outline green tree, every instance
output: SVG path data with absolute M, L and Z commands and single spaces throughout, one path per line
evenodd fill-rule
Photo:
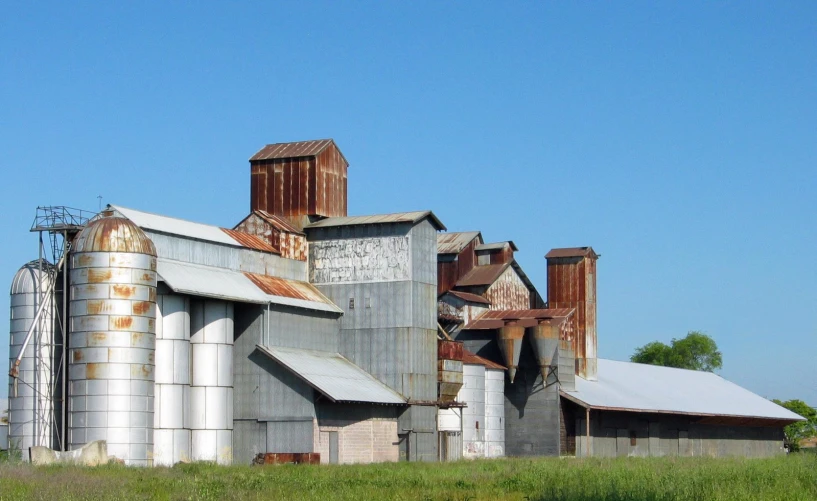
M 784 428 L 785 442 L 790 452 L 800 450 L 800 441 L 806 438 L 817 436 L 817 410 L 811 407 L 801 400 L 796 400 L 781 401 L 774 398 L 773 402 L 803 417 L 807 420 L 790 424 Z
M 690 331 L 683 339 L 672 338 L 670 346 L 658 341 L 649 343 L 636 349 L 631 358 L 632 362 L 703 371 L 712 372 L 722 367 L 722 355 L 715 342 L 710 336 L 698 331 Z

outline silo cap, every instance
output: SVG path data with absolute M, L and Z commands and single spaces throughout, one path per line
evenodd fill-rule
M 153 256 L 157 255 L 154 244 L 141 228 L 128 219 L 120 217 L 101 217 L 88 223 L 75 239 L 72 248 L 73 252 L 123 252 L 147 254 Z

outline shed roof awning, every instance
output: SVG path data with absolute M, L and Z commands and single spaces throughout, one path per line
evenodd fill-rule
M 199 296 L 250 303 L 265 304 L 269 303 L 327 312 L 344 313 L 341 309 L 335 305 L 312 285 L 304 282 L 273 277 L 262 277 L 268 280 L 259 280 L 259 275 L 249 274 L 231 270 L 182 262 L 159 258 L 157 262 L 157 271 L 161 278 L 174 292 Z
M 784 424 L 804 419 L 800 416 L 713 373 L 626 362 L 598 359 L 598 381 L 590 381 L 576 377 L 576 391 L 560 391 L 564 397 L 585 407 L 595 409 L 638 412 L 681 414 L 701 416 L 758 419 L 770 422 L 775 421 Z
M 334 402 L 353 402 L 400 405 L 408 403 L 404 397 L 338 353 L 301 349 L 257 345 L 258 350 L 277 362 L 318 391 Z

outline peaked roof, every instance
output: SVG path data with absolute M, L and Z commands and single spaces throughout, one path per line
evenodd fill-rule
M 414 224 L 418 223 L 424 219 L 429 218 L 434 226 L 439 230 L 446 230 L 445 225 L 429 210 L 424 211 L 417 211 L 375 215 L 339 217 L 329 217 L 312 223 L 305 226 L 305 229 L 323 228 L 330 227 L 383 224 L 400 223 L 406 222 Z
M 505 263 L 499 264 L 476 266 L 472 269 L 456 283 L 455 287 L 468 287 L 490 285 L 494 283 L 511 264 Z
M 486 304 L 490 305 L 491 301 L 484 297 L 479 295 L 466 292 L 459 291 L 453 290 L 449 290 L 442 294 L 441 297 L 449 294 L 460 299 L 468 302 Z
M 592 248 L 593 247 L 586 247 L 558 248 L 550 250 L 545 256 L 546 259 L 557 258 L 580 257 L 586 257 L 597 258 L 599 257 Z
M 349 163 L 340 151 L 333 139 L 314 140 L 269 144 L 265 146 L 250 158 L 250 162 L 255 161 L 277 159 L 305 157 L 317 156 L 327 149 L 330 145 L 334 145 L 343 158 L 344 162 Z
M 563 396 L 581 405 L 595 409 L 682 414 L 702 416 L 721 416 L 775 420 L 790 422 L 804 420 L 800 416 L 713 373 L 602 359 L 598 359 L 598 381 L 590 381 L 577 377 L 575 383 L 575 391 L 560 391 Z
M 280 252 L 269 244 L 258 237 L 240 231 L 223 228 L 217 226 L 193 222 L 185 220 L 127 208 L 115 205 L 107 205 L 112 209 L 138 226 L 143 229 L 162 233 L 229 245 L 249 248 L 260 251 L 279 254 Z
M 476 247 L 476 251 L 491 250 L 496 250 L 503 249 L 508 246 L 514 251 L 518 251 L 519 250 L 513 241 L 504 241 L 502 242 L 497 242 L 481 244 Z
M 482 237 L 480 231 L 468 231 L 466 232 L 459 232 L 441 233 L 437 235 L 437 250 L 438 254 L 457 254 L 463 250 L 468 244 L 476 238 L 478 238 L 480 243 L 482 242 Z
M 303 235 L 305 234 L 290 223 L 290 222 L 283 218 L 272 214 L 260 209 L 256 209 L 239 222 L 234 228 L 235 230 L 249 218 L 254 215 L 260 218 L 272 226 L 281 231 Z

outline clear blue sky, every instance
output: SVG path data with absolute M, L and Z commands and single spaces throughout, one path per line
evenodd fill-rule
M 0 149 L 2 153 L 0 283 L 8 284 L 20 265 L 37 256 L 36 238 L 28 232 L 37 205 L 65 205 L 96 210 L 98 200 L 224 226 L 238 222 L 249 210 L 249 157 L 266 143 L 333 137 L 349 161 L 350 215 L 432 208 L 451 231 L 479 229 L 488 240 L 513 239 L 519 247 L 518 260 L 544 294 L 546 251 L 552 247 L 591 245 L 601 254 L 598 275 L 598 348 L 602 357 L 626 360 L 637 346 L 702 330 L 714 336 L 724 355 L 722 375 L 766 397 L 800 398 L 817 405 L 817 265 L 817 2 L 325 2 L 221 2 L 1 2 L 0 7 Z M 0 325 L 8 325 L 8 298 L 0 293 Z M 8 341 L 1 342 L 0 358 L 7 359 Z

